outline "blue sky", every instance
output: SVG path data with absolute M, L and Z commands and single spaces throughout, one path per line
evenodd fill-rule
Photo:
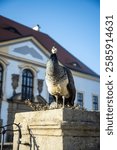
M 11 19 L 16 21 L 32 28 L 33 27 L 37 24 L 39 24 L 41 28 L 41 32 L 43 32 L 49 35 L 76 57 L 79 59 L 94 71 L 99 74 L 100 74 L 100 1 L 98 0 L 0 0 L 0 14 Z

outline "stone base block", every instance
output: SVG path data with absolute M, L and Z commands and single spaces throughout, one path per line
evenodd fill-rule
M 64 108 L 66 109 L 57 109 L 42 111 L 29 112 L 21 113 L 17 113 L 15 116 L 15 123 L 20 123 L 21 125 L 21 130 L 22 136 L 21 141 L 19 145 L 19 150 L 33 150 L 31 149 L 38 150 L 99 150 L 100 148 L 99 144 L 100 142 L 100 116 L 99 112 L 91 112 L 87 111 L 75 110 L 68 108 Z M 14 137 L 13 150 L 16 150 L 17 145 L 18 133 L 19 132 L 15 132 Z

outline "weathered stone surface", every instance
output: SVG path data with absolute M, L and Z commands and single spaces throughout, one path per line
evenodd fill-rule
M 63 109 L 57 109 L 42 111 L 19 113 L 18 112 L 15 116 L 15 123 L 20 123 L 21 125 L 22 137 L 21 139 L 20 150 L 30 150 L 30 146 L 34 146 L 34 142 L 37 149 L 37 146 L 39 150 L 91 150 L 100 150 L 99 146 L 100 126 L 100 117 L 99 112 L 91 112 L 78 110 L 74 110 L 69 108 L 65 108 Z M 18 134 L 16 133 L 15 132 L 14 139 L 14 143 L 13 150 L 16 150 Z
M 8 113 L 8 117 L 7 124 L 12 124 L 14 122 L 15 114 L 16 113 L 20 112 L 24 112 L 28 111 L 28 112 L 32 110 L 32 109 L 25 104 L 25 102 L 21 102 L 17 100 L 13 100 L 15 101 L 11 101 L 9 102 Z M 13 142 L 13 132 L 6 132 L 6 142 Z M 8 130 L 12 130 L 12 126 L 8 126 L 7 128 Z

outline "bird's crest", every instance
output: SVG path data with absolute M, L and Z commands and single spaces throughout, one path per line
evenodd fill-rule
M 57 53 L 57 49 L 54 45 L 51 50 L 52 53 L 55 54 Z

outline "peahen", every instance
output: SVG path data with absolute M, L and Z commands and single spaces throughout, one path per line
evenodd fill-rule
M 45 77 L 48 90 L 49 94 L 51 94 L 55 99 L 58 107 L 58 103 L 63 105 L 64 108 L 66 104 L 68 106 L 73 106 L 74 104 L 74 103 L 76 92 L 75 86 L 72 74 L 70 70 L 66 67 L 65 66 L 61 66 L 58 61 L 57 54 L 56 56 L 57 50 L 57 48 L 53 47 L 52 49 L 52 53 L 47 63 L 46 68 L 46 77 Z

